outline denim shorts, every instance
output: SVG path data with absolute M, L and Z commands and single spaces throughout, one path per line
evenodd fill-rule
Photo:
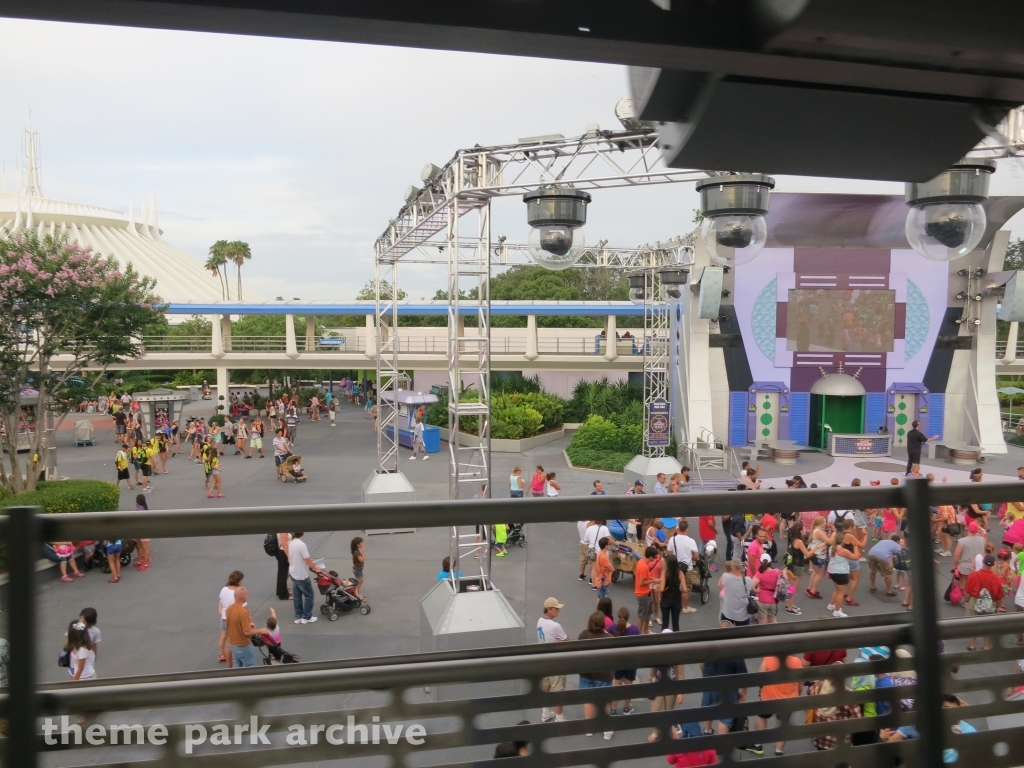
M 579 678 L 579 689 L 586 689 L 606 687 L 612 686 L 612 681 L 599 681 L 588 678 L 581 675 Z
M 353 574 L 354 578 L 358 579 L 362 579 L 363 577 L 363 571 L 361 570 L 353 570 Z
M 521 490 L 510 490 L 510 494 L 511 498 L 524 498 L 524 491 L 520 489 Z

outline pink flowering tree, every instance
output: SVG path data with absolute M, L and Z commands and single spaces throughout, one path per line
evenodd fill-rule
M 109 365 L 143 356 L 141 331 L 161 318 L 154 279 L 139 276 L 130 263 L 122 271 L 116 262 L 69 242 L 66 236 L 42 237 L 28 231 L 12 234 L 0 231 L 0 409 L 4 430 L 0 468 L 0 485 L 5 494 L 34 490 L 40 470 L 34 460 L 44 455 L 43 413 L 67 411 L 67 381 L 72 378 L 99 377 Z M 36 398 L 36 428 L 31 432 L 31 448 L 21 459 L 16 451 L 19 422 L 23 428 L 23 399 Z

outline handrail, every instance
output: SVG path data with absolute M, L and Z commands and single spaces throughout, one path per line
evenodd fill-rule
M 37 764 L 36 717 L 44 710 L 123 710 L 231 699 L 250 703 L 259 696 L 308 695 L 361 689 L 390 690 L 392 705 L 369 710 L 391 718 L 460 716 L 463 729 L 432 737 L 431 746 L 450 747 L 478 744 L 520 732 L 532 740 L 621 726 L 602 714 L 594 721 L 511 728 L 483 727 L 475 719 L 479 713 L 588 701 L 604 702 L 623 694 L 619 689 L 567 691 L 543 695 L 535 689 L 515 696 L 417 704 L 404 701 L 404 691 L 417 686 L 524 678 L 536 682 L 541 675 L 572 673 L 597 668 L 622 668 L 796 652 L 862 644 L 915 645 L 917 715 L 894 714 L 867 727 L 915 722 L 922 738 L 909 748 L 888 745 L 853 752 L 840 745 L 834 756 L 852 766 L 877 765 L 879 756 L 897 751 L 913 765 L 940 765 L 945 742 L 962 748 L 981 742 L 949 734 L 941 703 L 942 692 L 1024 682 L 1024 674 L 974 680 L 948 675 L 951 665 L 1019 657 L 1016 647 L 999 648 L 984 655 L 954 654 L 940 660 L 937 645 L 942 638 L 1024 631 L 1024 617 L 1015 615 L 939 622 L 936 615 L 934 569 L 914 568 L 911 575 L 918 603 L 910 625 L 889 619 L 866 625 L 843 622 L 751 634 L 727 629 L 712 642 L 655 642 L 645 638 L 621 644 L 570 645 L 565 651 L 527 651 L 462 658 L 413 659 L 314 670 L 300 665 L 294 670 L 144 682 L 116 680 L 43 691 L 36 686 L 36 587 L 32 560 L 43 541 L 125 537 L 182 537 L 261 533 L 287 526 L 308 531 L 361 529 L 368 518 L 381 527 L 465 526 L 505 522 L 511 514 L 524 523 L 603 518 L 732 514 L 746 512 L 746 494 L 720 493 L 539 499 L 527 505 L 513 499 L 235 509 L 148 511 L 42 515 L 32 508 L 12 508 L 0 524 L 10 566 L 9 613 L 19 618 L 10 626 L 10 686 L 3 702 L 9 721 L 6 765 L 31 768 Z M 1018 483 L 929 485 L 925 480 L 909 480 L 904 486 L 812 489 L 758 495 L 759 510 L 777 512 L 894 506 L 908 509 L 911 551 L 930 551 L 930 504 L 994 502 L 1017 497 Z M 594 748 L 573 753 L 571 760 L 600 763 L 671 752 L 681 745 L 664 740 L 650 744 Z M 856 723 L 771 728 L 760 735 L 764 741 L 854 730 Z M 658 691 L 730 688 L 741 682 L 721 679 L 642 685 L 629 693 L 636 698 Z M 821 676 L 848 677 L 848 670 L 782 670 L 774 674 L 742 676 L 742 685 Z M 763 713 L 768 703 L 755 702 L 693 710 L 694 720 Z M 271 750 L 254 765 L 328 758 L 315 749 L 284 752 Z M 839 693 L 811 700 L 826 705 L 874 697 L 895 700 L 901 692 L 846 693 L 839 685 Z M 666 727 L 679 721 L 678 711 L 631 716 L 629 727 Z M 727 749 L 750 735 L 731 734 L 688 741 Z M 978 710 L 987 713 L 1024 712 L 1024 704 L 997 699 Z M 537 751 L 530 765 L 555 767 L 568 764 L 556 753 Z M 176 765 L 184 731 L 177 725 L 172 749 L 155 765 Z M 904 669 L 909 662 L 895 659 L 859 670 Z M 786 712 L 807 707 L 806 698 L 777 705 Z M 1024 751 L 1024 735 L 998 735 Z M 296 720 L 294 715 L 267 718 L 280 727 Z M 778 765 L 802 765 L 797 758 L 785 758 Z M 987 761 L 987 768 L 1010 765 L 997 759 Z M 217 755 L 216 765 L 235 765 Z

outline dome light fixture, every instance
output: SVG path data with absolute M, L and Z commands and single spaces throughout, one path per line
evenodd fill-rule
M 905 201 L 911 208 L 906 220 L 905 231 L 908 242 L 915 251 L 926 258 L 937 261 L 951 261 L 967 254 L 978 246 L 985 233 L 987 221 L 982 204 L 988 197 L 990 175 L 996 170 L 995 160 L 965 158 L 930 181 L 919 183 L 907 183 L 905 187 Z
M 776 183 L 773 178 L 760 174 L 736 174 L 715 176 L 697 182 L 696 189 L 701 195 L 701 213 L 704 217 L 701 227 L 702 237 L 711 259 L 718 264 L 728 267 L 747 263 L 753 260 L 763 248 L 767 239 L 767 229 L 764 218 L 769 206 L 769 196 Z
M 646 273 L 643 271 L 634 271 L 627 274 L 627 280 L 629 287 L 628 295 L 630 300 L 635 304 L 642 305 L 645 303 L 646 293 Z
M 681 302 L 684 295 L 684 290 L 689 278 L 689 272 L 688 268 L 676 266 L 669 266 L 658 269 L 659 280 L 661 284 L 663 293 L 667 301 L 671 303 Z
M 573 266 L 581 258 L 585 241 L 583 228 L 586 223 L 586 209 L 591 200 L 590 194 L 584 191 L 566 188 L 545 188 L 524 194 L 523 199 L 527 206 L 527 220 L 532 229 L 528 241 L 528 250 L 536 263 L 550 270 L 559 271 Z

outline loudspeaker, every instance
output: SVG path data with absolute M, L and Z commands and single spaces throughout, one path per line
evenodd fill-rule
M 724 269 L 720 266 L 708 266 L 703 269 L 699 282 L 698 315 L 699 319 L 717 320 L 719 316 L 724 276 Z

